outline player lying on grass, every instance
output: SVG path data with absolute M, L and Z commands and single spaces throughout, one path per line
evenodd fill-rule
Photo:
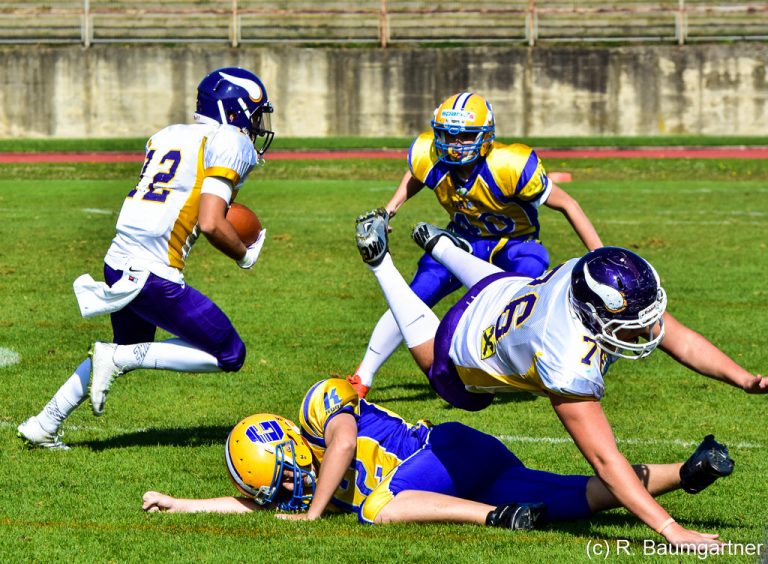
M 506 272 L 463 251 L 453 234 L 428 224 L 418 224 L 412 234 L 417 243 L 461 280 L 470 290 L 440 321 L 410 288 L 396 268 L 388 251 L 388 216 L 385 210 L 377 210 L 357 218 L 357 247 L 376 278 L 414 358 L 438 394 L 454 406 L 469 410 L 480 410 L 491 404 L 495 393 L 527 391 L 548 397 L 556 414 L 598 476 L 622 505 L 654 530 L 661 530 L 671 544 L 712 544 L 716 535 L 705 535 L 683 528 L 652 498 L 617 447 L 612 430 L 599 402 L 604 392 L 604 377 L 610 365 L 620 357 L 634 359 L 646 357 L 658 346 L 682 364 L 702 374 L 729 383 L 751 394 L 768 392 L 768 379 L 750 374 L 703 337 L 666 313 L 666 296 L 655 270 L 644 259 L 625 249 L 606 246 L 569 261 L 534 279 Z
M 594 476 L 562 475 L 526 468 L 519 458 L 494 437 L 454 421 L 434 426 L 422 420 L 413 426 L 394 413 L 360 398 L 349 383 L 341 379 L 325 379 L 314 385 L 305 396 L 300 411 L 301 431 L 291 422 L 277 415 L 261 414 L 244 419 L 230 433 L 225 451 L 228 469 L 235 484 L 247 497 L 224 497 L 208 499 L 182 499 L 151 491 L 144 494 L 143 508 L 148 511 L 191 512 L 245 512 L 266 508 L 306 512 L 277 515 L 281 518 L 315 520 L 328 511 L 354 512 L 362 523 L 413 522 L 462 522 L 516 529 L 531 529 L 547 521 L 586 519 L 597 512 L 622 506 L 603 481 Z M 726 448 L 709 435 L 685 463 L 638 465 L 632 468 L 649 493 L 654 496 L 680 488 L 695 494 L 734 469 Z

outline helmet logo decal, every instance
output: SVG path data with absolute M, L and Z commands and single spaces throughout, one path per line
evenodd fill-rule
M 263 92 L 260 86 L 254 81 L 244 78 L 234 76 L 223 72 L 219 72 L 219 75 L 226 80 L 246 90 L 250 99 L 254 102 L 258 102 L 262 100 L 263 96 Z
M 475 120 L 475 115 L 472 111 L 462 110 L 444 109 L 439 116 L 445 121 L 447 125 L 462 125 Z
M 627 303 L 624 294 L 613 288 L 607 285 L 600 283 L 591 276 L 586 263 L 583 269 L 587 285 L 604 303 L 607 311 L 611 313 L 618 313 L 626 309 Z
M 248 427 L 245 433 L 250 440 L 255 443 L 267 443 L 279 441 L 286 435 L 283 430 L 275 420 L 260 421 L 261 430 L 257 429 L 255 425 L 252 425 Z

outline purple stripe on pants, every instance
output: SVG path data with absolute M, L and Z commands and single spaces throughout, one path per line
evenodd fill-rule
M 220 368 L 225 371 L 238 371 L 242 366 L 246 356 L 245 346 L 230 320 L 212 300 L 187 284 L 178 284 L 151 274 L 140 294 L 123 309 L 110 315 L 116 344 L 131 344 L 154 341 L 156 328 L 159 327 L 196 347 L 216 357 Z M 113 285 L 124 273 L 105 266 L 104 271 L 106 284 Z
M 434 339 L 434 359 L 428 375 L 430 383 L 437 394 L 453 406 L 469 411 L 478 411 L 487 407 L 492 403 L 494 394 L 469 392 L 465 387 L 449 354 L 451 343 L 457 324 L 468 307 L 480 292 L 494 281 L 508 277 L 522 277 L 521 273 L 501 272 L 486 277 L 476 284 L 453 306 L 449 310 L 441 321 Z

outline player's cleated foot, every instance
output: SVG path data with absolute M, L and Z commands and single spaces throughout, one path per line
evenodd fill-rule
M 89 353 L 92 359 L 92 372 L 90 384 L 90 395 L 93 412 L 95 416 L 101 416 L 103 412 L 106 400 L 111 386 L 115 379 L 124 373 L 114 362 L 113 357 L 117 344 L 109 343 L 96 342 Z
M 358 395 L 359 399 L 365 399 L 366 396 L 370 389 L 370 387 L 363 384 L 359 376 L 357 374 L 346 377 L 347 382 L 354 388 Z
M 36 416 L 32 416 L 26 420 L 17 427 L 17 436 L 24 441 L 27 446 L 45 448 L 52 450 L 70 450 L 69 446 L 62 442 L 61 437 L 63 433 L 49 433 L 43 429 Z
M 512 504 L 500 506 L 488 513 L 486 520 L 486 526 L 505 528 L 513 530 L 529 530 L 538 528 L 544 523 L 546 515 L 546 505 L 543 503 L 526 503 L 516 504 Z
M 356 221 L 356 239 L 359 252 L 364 262 L 372 266 L 380 264 L 388 251 L 388 226 L 389 216 L 386 210 L 382 208 L 378 208 L 358 217 Z
M 694 494 L 701 491 L 713 483 L 719 478 L 730 475 L 734 467 L 734 462 L 729 456 L 727 447 L 715 441 L 714 435 L 707 435 L 696 450 L 680 469 L 681 487 L 684 491 Z
M 465 239 L 445 229 L 439 228 L 431 224 L 424 222 L 420 222 L 414 226 L 412 233 L 413 240 L 423 249 L 430 254 L 440 237 L 446 237 L 457 247 L 469 253 L 472 253 L 472 248 L 469 242 Z

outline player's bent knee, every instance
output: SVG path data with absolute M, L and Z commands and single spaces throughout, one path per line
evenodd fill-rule
M 217 357 L 219 367 L 225 372 L 236 372 L 240 370 L 244 364 L 246 356 L 246 349 L 244 344 L 240 340 L 237 345 L 229 349 Z

